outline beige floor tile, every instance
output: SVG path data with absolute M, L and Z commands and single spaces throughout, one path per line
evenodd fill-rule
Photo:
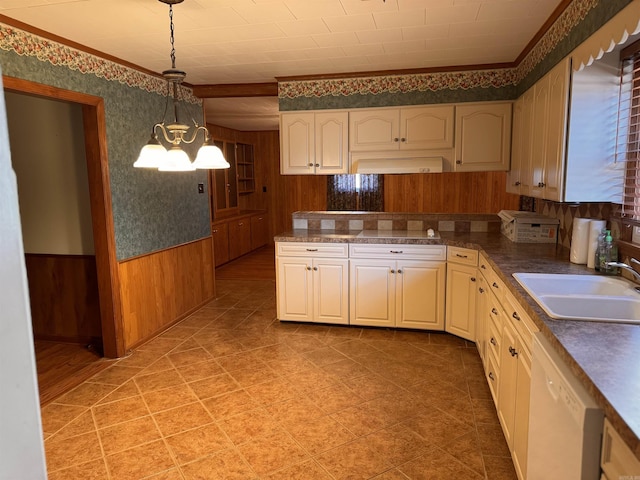
M 114 391 L 117 387 L 110 385 L 94 383 L 83 383 L 60 398 L 56 399 L 56 403 L 61 404 L 81 406 L 86 407 L 90 407 Z
M 191 382 L 218 375 L 225 373 L 224 369 L 214 360 L 203 362 L 177 367 L 176 369 L 186 382 Z
M 172 436 L 166 438 L 166 441 L 177 462 L 182 465 L 221 451 L 233 447 L 233 444 L 217 424 L 210 424 L 205 426 L 197 428 Z
M 222 374 L 189 383 L 189 386 L 200 399 L 204 399 L 217 396 L 237 390 L 241 388 L 231 375 L 224 373 Z
M 99 430 L 98 432 L 105 454 L 109 455 L 160 439 L 160 434 L 151 416 L 147 416 L 126 422 L 121 423 Z
M 423 454 L 429 447 L 429 442 L 405 425 L 399 424 L 382 429 L 365 437 L 368 444 L 392 465 L 397 466 L 409 461 Z
M 287 430 L 292 436 L 307 452 L 313 456 L 354 440 L 355 435 L 348 430 L 335 420 L 328 416 L 323 416 L 312 418 L 287 427 Z
M 173 461 L 163 441 L 159 440 L 111 455 L 106 456 L 106 461 L 110 474 L 113 479 L 124 479 L 131 480 L 140 479 L 155 474 L 163 472 L 175 466 Z
M 237 390 L 232 392 L 203 400 L 202 402 L 214 419 L 221 420 L 257 408 L 261 405 L 243 390 Z
M 304 462 L 296 465 L 290 466 L 276 472 L 272 473 L 265 477 L 266 480 L 332 480 L 332 477 L 316 462 L 312 460 L 308 460 Z
M 164 371 L 136 376 L 134 380 L 139 389 L 142 393 L 163 389 L 184 383 L 183 379 L 175 369 L 174 369 Z
M 483 458 L 488 478 L 492 480 L 517 480 L 517 475 L 511 457 L 484 456 Z
M 91 380 L 94 383 L 99 383 L 117 386 L 120 386 L 129 380 L 141 371 L 141 368 L 113 365 L 93 376 Z
M 48 471 L 54 471 L 99 459 L 103 457 L 97 432 L 95 431 L 73 437 L 62 438 L 54 435 L 45 441 L 45 451 Z
M 146 350 L 135 350 L 127 356 L 117 361 L 117 365 L 120 366 L 134 367 L 143 368 L 147 367 L 159 359 L 165 352 L 160 351 Z
M 317 366 L 320 367 L 341 361 L 346 359 L 345 355 L 333 348 L 327 346 L 319 349 L 303 352 L 303 356 Z
M 142 376 L 151 374 L 155 373 L 164 372 L 170 370 L 174 370 L 174 366 L 168 359 L 167 355 L 163 355 L 155 361 L 144 368 L 137 376 Z
M 201 403 L 196 402 L 172 409 L 153 414 L 154 421 L 155 420 L 162 435 L 167 436 L 173 435 L 178 433 L 212 423 L 213 419 Z
M 154 413 L 178 407 L 190 403 L 196 402 L 198 399 L 191 389 L 187 384 L 183 383 L 169 388 L 143 393 L 143 397 L 150 411 Z
M 139 395 L 127 398 L 113 402 L 99 405 L 92 407 L 93 414 L 98 428 L 104 428 L 119 423 L 149 415 L 149 411 L 142 397 Z
M 68 468 L 63 468 L 63 469 L 48 473 L 48 480 L 109 480 L 104 458 L 100 458 L 95 460 Z
M 174 348 L 182 343 L 184 339 L 174 338 L 168 338 L 159 336 L 143 344 L 136 350 L 143 351 L 154 351 L 161 352 L 165 354 L 169 352 Z
M 147 477 L 143 480 L 185 480 L 182 474 L 178 468 L 173 468 L 166 471 L 153 475 Z
M 498 456 L 509 457 L 510 453 L 500 425 L 499 423 L 485 424 L 479 424 L 476 426 L 478 434 L 478 439 L 480 446 L 483 455 Z
M 309 457 L 307 453 L 293 440 L 289 434 L 281 430 L 263 437 L 257 438 L 245 443 L 239 447 L 239 451 L 246 459 L 256 473 L 263 475 L 301 462 Z
M 88 410 L 82 414 L 59 430 L 59 431 L 55 434 L 61 438 L 72 437 L 86 433 L 88 433 L 96 430 L 96 427 L 91 410 Z
M 285 427 L 290 426 L 294 427 L 300 425 L 304 425 L 311 420 L 320 417 L 325 416 L 326 412 L 307 396 L 302 394 L 297 397 L 281 402 L 268 405 L 266 409 L 278 422 Z
M 374 410 L 368 407 L 361 405 L 342 410 L 331 415 L 331 417 L 337 421 L 357 437 L 369 434 L 387 426 L 387 421 L 376 416 Z
M 202 362 L 207 361 L 212 359 L 211 355 L 204 349 L 198 346 L 197 348 L 193 348 L 188 350 L 171 353 L 168 356 L 169 360 L 172 362 L 175 367 L 178 367 Z
M 477 432 L 474 430 L 448 443 L 439 446 L 445 451 L 478 474 L 483 475 L 485 470 L 482 453 L 478 439 Z
M 125 383 L 116 389 L 98 402 L 98 405 L 103 404 L 110 403 L 115 401 L 122 400 L 128 398 L 134 397 L 140 394 L 137 386 L 133 380 L 130 380 Z M 97 385 L 96 383 L 91 385 Z
M 349 443 L 335 448 L 315 457 L 315 460 L 326 470 L 337 479 L 368 479 L 389 470 L 392 466 L 362 438 Z
M 41 417 L 43 432 L 51 434 L 56 432 L 87 411 L 87 407 L 72 405 L 64 405 L 56 403 L 52 403 L 41 409 Z
M 293 384 L 288 381 L 281 378 L 271 380 L 255 385 L 246 388 L 245 390 L 258 402 L 263 405 L 268 405 L 274 403 L 280 402 L 297 397 L 300 393 Z
M 271 434 L 281 428 L 276 420 L 263 408 L 251 410 L 227 418 L 219 423 L 221 427 L 235 444 L 238 445 L 248 442 L 255 438 Z
M 258 477 L 236 449 L 230 449 L 180 467 L 186 480 L 258 480 Z
M 329 414 L 335 413 L 350 407 L 363 404 L 365 400 L 352 390 L 342 383 L 339 383 L 333 386 L 316 390 L 312 390 L 307 393 L 308 397 L 314 401 L 325 412 Z
M 433 446 L 428 452 L 417 458 L 398 467 L 397 469 L 411 479 L 421 480 L 422 479 L 457 480 L 461 479 L 470 480 L 481 480 L 485 478 L 484 475 L 480 475 L 470 469 L 445 452 Z
M 239 385 L 244 388 L 271 380 L 276 380 L 279 376 L 274 370 L 263 364 L 263 367 L 246 368 L 230 372 L 230 374 Z

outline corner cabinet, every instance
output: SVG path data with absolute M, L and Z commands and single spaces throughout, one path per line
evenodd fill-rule
M 447 250 L 446 302 L 446 331 L 471 341 L 476 341 L 476 294 L 478 251 L 474 250 L 450 246 Z
M 348 244 L 317 243 L 276 242 L 276 269 L 277 315 L 279 320 L 341 324 L 348 324 Z
M 465 104 L 456 106 L 455 121 L 455 172 L 492 171 L 505 171 L 509 170 L 511 154 L 511 126 L 512 102 L 507 103 L 491 103 Z
M 349 169 L 348 154 L 348 111 L 325 111 L 313 112 L 305 111 L 303 112 L 288 112 L 280 114 L 280 128 L 281 174 L 309 175 L 314 174 L 347 174 Z
M 454 134 L 454 105 L 438 106 L 429 106 L 352 110 L 349 114 L 349 151 L 356 152 L 443 149 L 452 147 Z
M 350 323 L 354 325 L 395 327 L 436 330 L 444 330 L 445 271 L 446 267 L 446 247 L 437 245 L 375 244 L 351 244 L 349 253 L 350 261 L 349 295 L 350 301 Z

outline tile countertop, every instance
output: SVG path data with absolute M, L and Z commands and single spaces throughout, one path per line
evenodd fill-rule
M 571 370 L 582 382 L 636 456 L 640 460 L 640 325 L 561 320 L 555 320 L 547 316 L 534 300 L 511 275 L 516 272 L 582 274 L 594 274 L 594 270 L 569 262 L 569 249 L 553 244 L 531 244 L 513 243 L 499 233 L 471 233 L 439 232 L 441 239 L 406 238 L 406 235 L 395 238 L 356 238 L 359 232 L 337 233 L 326 231 L 295 230 L 275 236 L 274 241 L 362 243 L 442 244 L 480 250 L 485 253 L 491 265 L 543 333 L 550 341 Z

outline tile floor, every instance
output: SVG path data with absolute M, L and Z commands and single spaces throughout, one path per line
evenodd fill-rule
M 377 479 L 382 480 L 433 479 L 516 479 L 475 346 L 448 334 L 281 323 L 275 320 L 275 285 L 271 280 L 218 280 L 218 298 L 167 331 L 42 409 L 49 479 L 53 480 L 218 479 Z

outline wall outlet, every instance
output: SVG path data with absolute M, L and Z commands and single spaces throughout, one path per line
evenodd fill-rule
M 204 192 L 204 183 L 198 183 L 198 193 L 203 194 Z

